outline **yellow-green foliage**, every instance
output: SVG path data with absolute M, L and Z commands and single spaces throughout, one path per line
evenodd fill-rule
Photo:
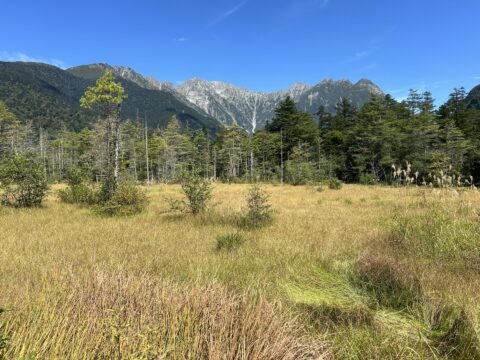
M 80 100 L 80 106 L 87 108 L 92 108 L 99 107 L 102 115 L 107 116 L 111 114 L 112 109 L 119 107 L 127 96 L 122 85 L 119 83 L 115 82 L 115 78 L 112 71 L 108 71 L 96 81 L 96 86 L 92 87 L 88 87 L 84 95 Z

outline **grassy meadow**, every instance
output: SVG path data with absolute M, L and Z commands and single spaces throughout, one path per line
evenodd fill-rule
M 180 186 L 156 185 L 144 188 L 150 200 L 147 211 L 137 216 L 109 218 L 97 216 L 89 209 L 58 202 L 54 189 L 41 209 L 0 208 L 0 307 L 6 310 L 0 317 L 0 358 L 11 359 L 480 359 L 480 193 L 474 190 L 462 190 L 346 185 L 340 190 L 307 186 L 283 186 L 265 185 L 274 211 L 274 224 L 257 230 L 248 230 L 238 226 L 238 217 L 244 208 L 248 185 L 215 184 L 210 209 L 204 214 L 169 213 L 166 198 L 182 198 Z M 244 241 L 238 248 L 217 250 L 217 237 L 237 233 Z

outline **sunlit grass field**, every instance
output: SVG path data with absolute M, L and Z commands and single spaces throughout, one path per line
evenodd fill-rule
M 144 188 L 150 200 L 147 211 L 137 216 L 110 218 L 100 217 L 87 208 L 59 203 L 54 190 L 41 209 L 0 209 L 0 307 L 7 310 L 0 318 L 5 347 L 0 353 L 6 359 L 405 359 L 480 359 L 480 216 L 480 193 L 473 190 L 448 190 L 348 185 L 339 190 L 309 186 L 300 187 L 265 185 L 274 211 L 274 224 L 258 230 L 248 230 L 238 226 L 238 216 L 244 209 L 248 185 L 215 184 L 210 209 L 202 215 L 168 213 L 168 198 L 182 198 L 180 187 L 172 185 L 156 185 Z M 246 241 L 237 249 L 217 251 L 217 236 L 240 233 Z

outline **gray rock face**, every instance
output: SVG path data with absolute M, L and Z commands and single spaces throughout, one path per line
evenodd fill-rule
M 480 110 L 480 85 L 478 85 L 472 89 L 467 96 L 465 100 L 467 107 L 472 108 L 479 110 Z
M 105 64 L 92 64 L 70 69 L 72 73 L 86 77 L 97 78 L 107 70 L 111 70 L 117 76 L 127 79 L 144 88 L 152 90 L 161 90 L 169 93 L 186 106 L 192 107 L 199 112 L 212 117 L 221 123 L 228 126 L 234 124 L 244 128 L 250 132 L 263 128 L 267 121 L 271 120 L 274 115 L 274 110 L 282 100 L 289 96 L 297 103 L 298 109 L 314 115 L 317 111 L 320 105 L 325 106 L 326 110 L 335 113 L 335 106 L 341 98 L 348 98 L 356 107 L 360 107 L 369 100 L 372 94 L 382 96 L 382 90 L 369 80 L 363 79 L 354 84 L 347 80 L 324 80 L 313 86 L 301 83 L 293 84 L 290 88 L 270 93 L 256 92 L 219 81 L 208 81 L 196 78 L 187 81 L 175 87 L 170 82 L 162 82 L 152 77 L 145 77 L 130 68 Z
M 186 106 L 190 107 L 203 114 L 208 115 L 203 108 L 199 107 L 196 103 L 189 100 L 180 92 L 176 90 L 172 83 L 160 81 L 151 76 L 147 76 L 145 77 L 138 73 L 134 70 L 128 67 L 118 66 L 113 66 L 107 65 L 106 70 L 110 70 L 117 76 L 131 81 L 143 88 L 151 90 L 159 90 L 167 92 L 171 94 L 178 100 Z
M 359 107 L 369 100 L 372 94 L 382 96 L 383 92 L 371 81 L 363 79 L 354 84 L 347 80 L 336 81 L 332 80 L 325 80 L 314 86 L 310 86 L 306 84 L 297 83 L 288 89 L 270 93 L 255 92 L 218 81 L 208 81 L 195 78 L 175 87 L 176 91 L 184 95 L 187 100 L 193 103 L 210 115 L 226 125 L 236 124 L 252 132 L 263 127 L 274 115 L 274 110 L 282 100 L 289 96 L 296 102 L 299 109 L 312 114 L 316 113 L 320 105 L 324 105 L 327 111 L 334 112 L 335 106 L 341 98 L 347 97 L 355 106 Z

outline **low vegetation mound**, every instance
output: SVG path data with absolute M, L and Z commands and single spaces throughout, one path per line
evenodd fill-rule
M 98 214 L 106 216 L 128 216 L 140 213 L 145 209 L 148 203 L 148 199 L 144 191 L 134 184 L 127 182 L 121 183 L 111 197 L 111 198 L 106 201 L 100 202 L 95 206 L 95 210 Z

